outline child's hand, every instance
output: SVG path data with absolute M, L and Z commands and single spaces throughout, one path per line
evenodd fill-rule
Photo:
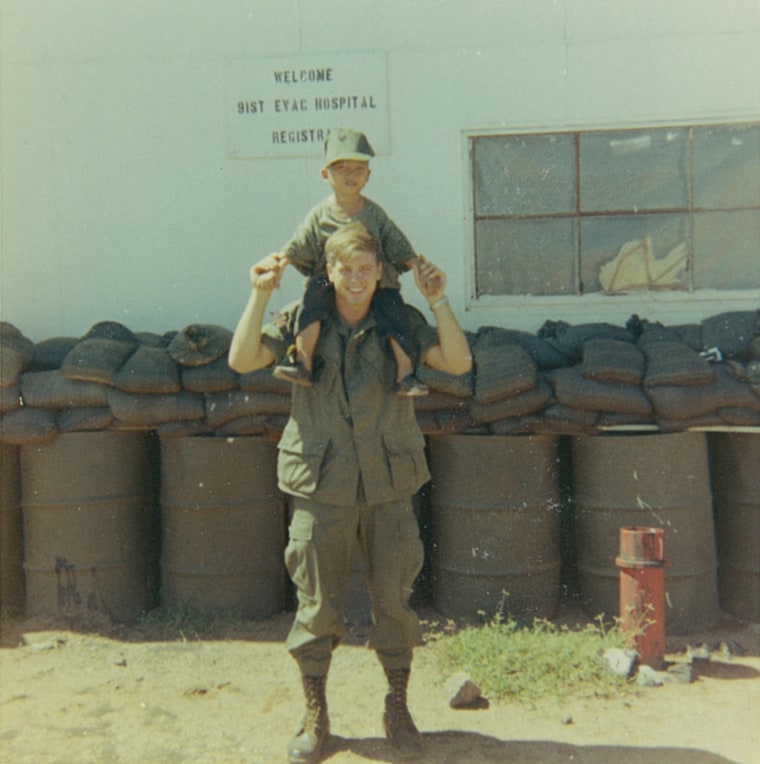
M 271 291 L 279 287 L 283 270 L 289 262 L 287 256 L 281 253 L 272 253 L 251 267 L 250 272 L 251 282 L 255 288 L 267 291 Z
M 279 287 L 280 280 L 279 275 L 276 271 L 268 271 L 256 276 L 252 282 L 255 287 L 266 291 L 272 291 Z
M 445 273 L 432 263 L 428 262 L 422 255 L 419 255 L 413 267 L 415 282 L 418 288 L 425 298 L 431 303 L 437 300 L 445 294 L 446 283 L 446 277 Z

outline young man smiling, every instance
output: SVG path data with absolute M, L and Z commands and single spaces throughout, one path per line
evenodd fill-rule
M 326 242 L 327 277 L 333 289 L 333 314 L 323 324 L 316 349 L 324 362 L 311 386 L 293 386 L 290 417 L 278 445 L 278 479 L 280 488 L 294 499 L 285 562 L 297 590 L 298 608 L 286 644 L 300 668 L 307 706 L 305 721 L 287 749 L 290 764 L 311 764 L 318 759 L 329 728 L 325 687 L 332 654 L 344 635 L 343 599 L 352 569 L 352 556 L 357 540 L 368 571 L 367 582 L 372 602 L 372 625 L 368 646 L 375 650 L 389 683 L 383 719 L 388 740 L 402 755 L 417 756 L 421 748 L 420 736 L 407 707 L 406 696 L 414 647 L 422 644 L 419 620 L 407 603 L 424 558 L 411 497 L 429 478 L 422 434 L 416 421 L 412 399 L 395 395 L 387 383 L 394 374 L 393 362 L 384 350 L 371 304 L 383 274 L 376 241 L 360 223 L 340 227 Z M 469 346 L 445 295 L 446 275 L 421 257 L 413 266 L 415 284 L 430 305 L 437 329 L 409 307 L 412 338 L 422 363 L 456 376 L 468 372 L 472 364 Z M 286 311 L 282 321 L 262 327 L 264 313 L 274 284 L 258 282 L 256 265 L 251 270 L 254 289 L 233 336 L 229 358 L 230 367 L 243 374 L 272 364 L 286 352 L 294 327 L 294 311 Z

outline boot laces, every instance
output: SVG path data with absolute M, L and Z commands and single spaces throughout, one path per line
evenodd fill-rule
M 317 731 L 324 723 L 327 711 L 326 704 L 324 681 L 321 677 L 304 677 L 304 685 L 306 700 L 306 714 L 303 727 L 305 731 Z

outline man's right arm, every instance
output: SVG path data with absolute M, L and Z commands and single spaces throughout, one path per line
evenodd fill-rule
M 229 366 L 235 371 L 242 374 L 254 371 L 272 364 L 275 359 L 274 352 L 261 341 L 265 311 L 272 291 L 273 285 L 268 288 L 254 285 L 249 299 L 233 335 L 228 356 Z M 255 280 L 257 264 L 251 268 L 252 281 Z

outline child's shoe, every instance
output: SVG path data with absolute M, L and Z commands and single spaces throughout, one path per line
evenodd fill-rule
M 312 374 L 301 361 L 297 360 L 294 345 L 287 352 L 281 363 L 276 366 L 272 373 L 274 377 L 286 381 L 306 387 L 313 386 Z
M 394 391 L 396 395 L 404 397 L 419 397 L 429 395 L 429 388 L 412 374 L 409 374 L 395 384 Z

